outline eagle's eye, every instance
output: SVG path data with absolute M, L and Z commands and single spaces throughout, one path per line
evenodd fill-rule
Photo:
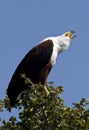
M 68 33 L 66 33 L 65 36 L 68 36 Z

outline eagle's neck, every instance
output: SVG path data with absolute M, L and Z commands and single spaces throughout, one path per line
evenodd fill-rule
M 57 38 L 57 42 L 56 43 L 59 47 L 59 53 L 61 51 L 62 52 L 68 49 L 70 45 L 70 40 L 71 39 L 67 38 L 61 36 L 59 37 L 59 36 L 55 38 Z
M 56 38 L 52 38 L 53 42 L 53 50 L 51 58 L 51 62 L 53 66 L 56 62 L 56 60 L 59 54 L 64 51 L 67 50 L 70 44 L 70 40 L 68 39 L 63 39 L 59 37 L 54 37 Z

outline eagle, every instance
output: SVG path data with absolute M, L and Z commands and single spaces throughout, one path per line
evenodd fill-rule
M 7 93 L 9 100 L 10 98 L 10 103 L 13 108 L 17 102 L 17 99 L 20 94 L 24 91 L 28 89 L 28 88 L 24 83 L 23 79 L 21 78 L 21 74 L 25 74 L 27 78 L 29 78 L 30 79 L 32 83 L 37 84 L 37 83 L 41 83 L 44 89 L 44 92 L 48 95 L 50 94 L 46 86 L 46 84 L 47 78 L 53 66 L 55 65 L 58 55 L 68 49 L 70 45 L 72 39 L 76 36 L 74 31 L 69 31 L 61 35 L 53 37 L 50 37 L 46 38 L 30 50 L 23 59 L 18 66 L 15 71 L 11 79 L 7 89 Z

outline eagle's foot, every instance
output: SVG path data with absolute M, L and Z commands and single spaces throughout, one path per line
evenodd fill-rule
M 45 90 L 47 97 L 50 93 L 47 88 L 48 87 L 44 86 L 44 90 Z

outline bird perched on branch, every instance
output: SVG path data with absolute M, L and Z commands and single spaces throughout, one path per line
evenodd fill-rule
M 7 92 L 8 96 L 10 100 L 10 103 L 12 107 L 16 104 L 17 100 L 17 98 L 21 92 L 28 89 L 28 88 L 24 83 L 23 79 L 21 78 L 21 74 L 24 74 L 28 77 L 26 78 L 30 78 L 31 82 L 35 84 L 35 83 L 39 83 L 43 84 L 44 91 L 48 96 L 49 94 L 49 92 L 46 86 L 47 76 L 48 78 L 49 73 L 56 62 L 58 55 L 66 50 L 67 50 L 70 45 L 71 40 L 75 37 L 77 36 L 73 34 L 76 32 L 72 31 L 70 31 L 55 37 L 49 37 L 40 42 L 39 44 L 31 49 L 23 59 L 21 62 L 18 66 L 13 75 L 8 87 Z

